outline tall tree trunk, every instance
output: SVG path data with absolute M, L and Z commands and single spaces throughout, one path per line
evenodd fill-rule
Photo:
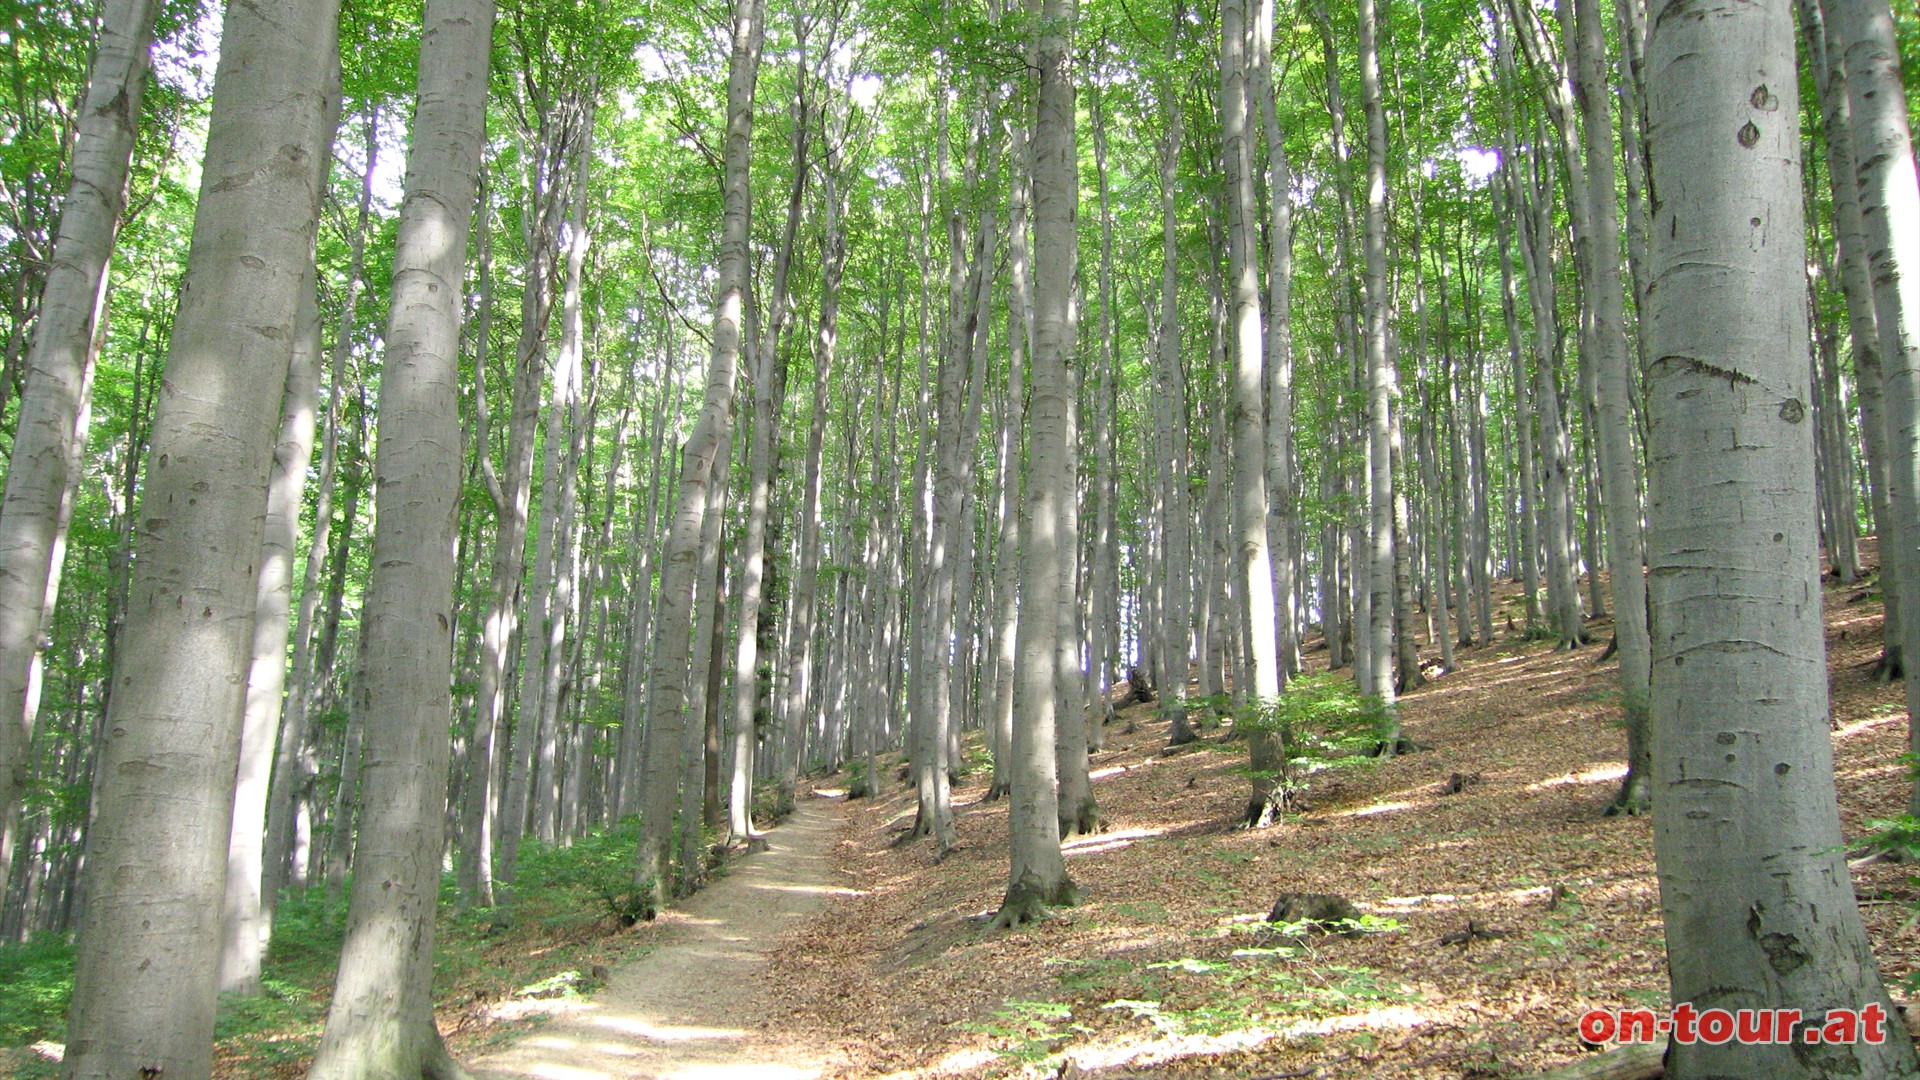
M 1655 837 L 1674 1001 L 1798 1009 L 1815 1022 L 1837 1003 L 1891 1009 L 1848 879 L 1835 798 L 1815 532 L 1805 313 L 1798 90 L 1789 6 L 1659 0 L 1653 7 L 1647 53 L 1650 153 L 1660 204 L 1651 250 L 1649 412 L 1651 590 L 1658 642 L 1652 684 Z M 1667 1052 L 1669 1076 L 1910 1077 L 1920 1072 L 1911 1040 L 1897 1035 L 1882 1042 L 1752 1045 L 1674 1042 Z M 1730 833 L 1725 822 L 1766 823 Z
M 506 679 L 523 603 L 526 609 L 526 628 L 518 632 L 523 651 L 519 669 L 518 708 L 505 762 L 506 782 L 494 825 L 499 831 L 499 881 L 513 881 L 531 792 L 534 745 L 539 721 L 547 610 L 550 598 L 553 542 L 552 495 L 543 490 L 544 511 L 536 535 L 533 589 L 524 595 L 525 547 L 532 498 L 533 455 L 539 429 L 546 346 L 559 271 L 561 221 L 568 208 L 570 149 L 580 129 L 572 111 L 584 103 L 571 93 L 551 101 L 538 118 L 539 130 L 521 135 L 535 146 L 529 166 L 528 201 L 520 222 L 527 255 L 503 475 L 494 474 L 489 456 L 482 456 L 483 471 L 495 505 L 497 528 L 492 568 L 494 597 L 483 627 L 477 701 L 496 730 L 509 713 Z M 550 435 L 541 477 L 547 492 L 558 487 L 557 423 Z M 484 786 L 491 801 L 492 780 Z
M 1386 239 L 1386 125 L 1381 95 L 1375 0 L 1360 0 L 1359 42 L 1362 96 L 1368 135 L 1367 195 L 1364 222 L 1366 353 L 1368 389 L 1369 459 L 1372 530 L 1368 572 L 1368 625 L 1370 669 L 1363 691 L 1378 698 L 1387 710 L 1390 728 L 1385 734 L 1384 752 L 1391 753 L 1398 736 L 1393 667 L 1394 541 L 1394 479 L 1392 473 L 1392 414 L 1399 392 L 1389 344 Z
M 345 371 L 358 319 L 359 298 L 364 287 L 365 250 L 371 213 L 372 183 L 377 164 L 377 109 L 367 117 L 366 166 L 363 171 L 355 227 L 350 239 L 347 287 L 329 359 L 329 385 L 326 415 L 322 418 L 321 451 L 314 519 L 293 633 L 293 653 L 267 805 L 261 893 L 261 903 L 269 932 L 279 894 L 289 880 L 295 837 L 296 798 L 311 774 L 310 721 L 315 685 L 313 629 L 321 598 L 320 578 L 331 549 L 333 503 L 339 468 L 339 428 Z
M 785 228 L 775 258 L 773 279 L 759 347 L 754 352 L 752 439 L 750 450 L 745 529 L 740 554 L 740 580 L 732 707 L 733 754 L 729 788 L 729 827 L 734 837 L 750 838 L 756 737 L 755 713 L 761 685 L 759 653 L 760 617 L 764 584 L 767 523 L 784 394 L 785 370 L 777 352 L 787 313 L 788 280 L 810 169 L 806 158 L 811 123 L 804 22 L 799 29 L 795 77 L 800 90 L 793 120 L 791 176 Z
M 1266 361 L 1258 285 L 1258 228 L 1250 106 L 1266 110 L 1271 104 L 1248 99 L 1249 65 L 1247 58 L 1247 0 L 1223 0 L 1221 11 L 1221 104 L 1224 159 L 1228 184 L 1228 242 L 1232 330 L 1235 530 L 1239 549 L 1235 586 L 1243 598 L 1248 636 L 1247 666 L 1252 679 L 1240 685 L 1246 708 L 1256 718 L 1280 693 L 1285 676 L 1279 661 L 1278 628 L 1281 615 L 1275 606 L 1273 561 L 1269 545 L 1269 480 L 1266 474 L 1270 449 L 1266 427 Z M 1269 823 L 1279 800 L 1276 734 L 1255 721 L 1250 738 L 1255 761 L 1246 820 L 1251 827 Z M 1287 193 L 1276 190 L 1274 198 L 1284 203 Z
M 1872 285 L 1884 384 L 1885 430 L 1888 454 L 1888 519 L 1881 529 L 1881 558 L 1895 570 L 1895 586 L 1882 592 L 1904 613 L 1898 628 L 1901 656 L 1920 655 L 1920 588 L 1920 472 L 1920 193 L 1893 17 L 1885 0 L 1830 0 L 1830 28 L 1845 68 L 1867 264 Z M 1911 747 L 1920 748 L 1920 679 L 1907 679 Z M 1915 780 L 1908 813 L 1920 813 L 1920 780 Z
M 1013 175 L 1009 203 L 1009 231 L 1008 366 L 1000 430 L 998 504 L 998 548 L 996 557 L 995 692 L 992 731 L 995 770 L 986 798 L 990 800 L 1011 793 L 1013 767 L 1013 734 L 1018 625 L 1018 603 L 1022 498 L 1022 436 L 1025 412 L 1026 358 L 1030 332 L 1031 284 L 1029 274 L 1029 197 L 1031 189 L 1032 157 L 1025 118 L 1010 124 Z
M 129 604 L 99 768 L 98 811 L 90 830 L 65 1074 L 73 1078 L 206 1075 L 210 1071 L 222 903 L 244 691 L 252 640 L 258 560 L 272 454 L 303 290 L 311 286 L 319 187 L 327 161 L 330 73 L 337 62 L 336 7 L 332 0 L 232 5 L 225 17 L 193 244 L 157 410 Z
M 1281 680 L 1300 669 L 1299 634 L 1294 616 L 1297 588 L 1294 558 L 1293 339 L 1291 322 L 1292 224 L 1292 175 L 1277 106 L 1272 53 L 1275 24 L 1275 0 L 1258 0 L 1253 30 L 1253 88 L 1266 139 L 1269 204 L 1266 333 L 1266 478 L 1268 486 L 1268 541 L 1272 558 Z
M 1518 497 L 1515 508 L 1520 520 L 1520 556 L 1525 594 L 1526 625 L 1530 634 L 1541 627 L 1540 589 L 1541 585 L 1537 468 L 1533 428 L 1533 394 L 1524 356 L 1518 312 L 1512 240 L 1514 209 L 1505 183 L 1497 179 L 1492 185 L 1501 274 L 1502 314 L 1506 331 L 1511 390 L 1518 447 Z M 1462 643 L 1471 643 L 1464 588 L 1461 593 L 1460 618 Z M 1456 491 L 1465 493 L 1456 480 Z
M 665 365 L 651 423 L 651 472 L 646 496 L 643 525 L 636 516 L 632 545 L 639 550 L 628 617 L 630 627 L 625 653 L 620 731 L 615 770 L 615 814 L 622 817 L 636 812 L 639 806 L 648 667 L 652 617 L 655 609 L 653 549 L 658 542 L 657 529 L 662 480 L 668 469 L 666 431 L 677 419 L 677 408 L 669 412 L 669 404 L 677 399 L 675 368 L 679 353 L 679 337 L 672 333 L 669 314 L 664 312 L 661 322 Z
M 1170 85 L 1162 88 L 1169 117 L 1159 148 L 1162 230 L 1162 267 L 1156 375 L 1161 408 L 1165 411 L 1166 433 L 1159 470 L 1162 484 L 1162 605 L 1161 650 L 1166 674 L 1161 688 L 1160 715 L 1169 725 L 1169 744 L 1176 747 L 1198 738 L 1189 723 L 1186 702 L 1193 662 L 1191 531 L 1191 502 L 1187 399 L 1179 306 L 1178 154 L 1182 138 L 1183 114 L 1177 93 Z M 1172 55 L 1176 43 L 1169 39 L 1168 50 Z
M 1858 390 L 1860 435 L 1866 460 L 1869 509 L 1881 539 L 1879 582 L 1884 603 L 1881 674 L 1891 676 L 1899 667 L 1901 624 L 1898 579 L 1887 544 L 1889 447 L 1884 410 L 1884 376 L 1874 288 L 1867 253 L 1868 239 L 1861 212 L 1861 194 L 1843 45 L 1825 23 L 1818 0 L 1801 0 L 1800 9 L 1809 55 L 1821 101 L 1841 287 L 1846 303 L 1850 344 Z
M 109 0 L 100 14 L 98 41 L 75 134 L 66 195 L 26 360 L 25 388 L 20 397 L 0 512 L 0 897 L 5 895 L 28 769 L 37 702 L 32 679 L 48 614 L 48 595 L 59 586 L 53 562 L 61 506 L 79 479 L 71 470 L 75 446 L 85 442 L 83 399 L 93 376 L 95 333 L 105 301 L 108 263 L 126 207 L 128 181 L 157 7 L 155 0 Z M 11 379 L 0 385 L 0 405 L 11 388 Z
M 590 245 L 588 187 L 597 80 L 589 76 L 574 155 L 576 171 L 561 309 L 561 336 L 554 371 L 554 393 L 548 421 L 548 464 L 559 466 L 543 474 L 543 530 L 552 534 L 552 564 L 541 566 L 551 584 L 545 607 L 545 624 L 529 627 L 544 636 L 537 651 L 529 650 L 528 660 L 537 655 L 541 662 L 523 670 L 523 689 L 529 680 L 537 680 L 538 691 L 531 703 L 523 694 L 520 730 L 534 734 L 530 799 L 532 828 L 540 842 L 552 844 L 557 836 L 560 791 L 562 703 L 568 666 L 567 628 L 578 613 L 578 582 L 580 565 L 579 486 L 581 462 L 594 426 L 590 409 L 583 417 L 585 335 L 581 296 L 586 253 Z
M 406 180 L 398 227 L 376 454 L 380 483 L 363 633 L 369 642 L 364 694 L 379 720 L 369 734 L 363 815 L 345 937 L 325 1031 L 309 1074 L 315 1080 L 430 1077 L 448 1080 L 466 1075 L 446 1052 L 434 1024 L 432 989 L 434 932 L 440 880 L 451 708 L 454 558 L 461 473 L 458 396 L 464 271 L 481 152 L 494 7 L 491 0 L 428 0 Z
M 1075 343 L 1071 310 L 1078 187 L 1076 150 L 1073 33 L 1077 14 L 1075 0 L 1029 0 L 1037 5 L 1038 111 L 1034 130 L 1032 182 L 1036 257 L 1034 281 L 1035 310 L 1029 481 L 1024 493 L 1027 527 L 1022 538 L 1021 603 L 1035 617 L 1018 620 L 1018 654 L 1025 659 L 1018 672 L 1012 745 L 1014 764 L 1010 802 L 1010 886 L 994 921 L 997 927 L 1019 927 L 1042 917 L 1049 906 L 1074 903 L 1078 892 L 1067 873 L 1060 846 L 1054 748 L 1061 674 L 1078 643 L 1059 640 L 1062 620 L 1050 616 L 1071 600 L 1060 580 L 1060 525 L 1071 490 L 1071 366 Z
M 782 755 L 778 780 L 783 798 L 791 799 L 801 765 L 809 696 L 813 688 L 814 645 L 820 577 L 824 444 L 830 406 L 829 393 L 836 356 L 840 295 L 847 250 L 845 225 L 846 201 L 841 182 L 842 163 L 837 141 L 827 147 L 821 181 L 825 206 L 824 235 L 825 251 L 822 262 L 821 304 L 812 348 L 813 384 L 798 544 L 799 567 L 793 581 L 791 638 L 787 688 L 781 709 Z M 846 114 L 843 110 L 838 134 L 844 136 Z
M 260 993 L 260 968 L 270 928 L 262 901 L 263 865 L 267 800 L 284 692 L 291 600 L 291 569 L 298 537 L 302 495 L 312 451 L 319 376 L 321 326 L 316 283 L 310 271 L 295 329 L 296 337 L 283 396 L 282 418 L 269 481 L 258 581 L 252 653 L 244 705 L 227 867 L 220 966 L 220 990 L 251 996 Z M 328 98 L 338 102 L 337 89 Z
M 748 265 L 750 144 L 754 93 L 764 38 L 765 0 L 735 0 L 728 79 L 723 191 L 724 212 L 710 361 L 702 411 L 684 451 L 676 517 L 663 553 L 648 695 L 648 726 L 643 757 L 642 835 L 635 878 L 662 904 L 670 894 L 669 860 L 679 749 L 686 725 L 689 635 L 692 621 L 691 603 L 707 492 L 725 428 L 740 345 Z

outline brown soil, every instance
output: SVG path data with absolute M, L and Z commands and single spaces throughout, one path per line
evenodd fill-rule
M 891 845 L 913 816 L 909 790 L 852 804 L 853 840 L 842 848 L 855 894 L 842 897 L 774 951 L 768 976 L 785 1003 L 776 1027 L 842 1059 L 832 1077 L 1104 1074 L 1112 1076 L 1519 1077 L 1582 1054 L 1574 1022 L 1587 1007 L 1665 1006 L 1666 978 L 1649 818 L 1603 818 L 1624 763 L 1624 737 L 1617 724 L 1617 664 L 1596 662 L 1612 630 L 1604 618 L 1591 624 L 1595 644 L 1570 654 L 1514 635 L 1459 653 L 1460 669 L 1401 699 L 1407 733 L 1433 750 L 1335 774 L 1308 793 L 1311 809 L 1265 831 L 1237 829 L 1246 799 L 1244 742 L 1222 742 L 1219 732 L 1171 754 L 1150 705 L 1132 709 L 1137 735 L 1113 723 L 1092 768 L 1109 831 L 1067 843 L 1068 864 L 1084 902 L 1029 931 L 989 930 L 1007 875 L 1005 803 L 984 803 L 984 768 L 955 790 L 961 844 L 936 866 L 928 844 Z M 1827 597 L 1838 784 L 1848 839 L 1906 806 L 1902 687 L 1876 685 L 1866 675 L 1880 647 L 1878 598 L 1834 585 Z M 1890 982 L 1920 970 L 1920 940 L 1910 922 L 1919 895 L 1906 867 L 1881 863 L 1855 872 L 1868 923 Z M 1399 926 L 1389 933 L 1313 939 L 1286 956 L 1256 926 L 1280 892 L 1334 893 Z M 1517 596 L 1506 597 L 1494 622 L 1525 624 Z M 1453 774 L 1480 777 L 1452 793 Z

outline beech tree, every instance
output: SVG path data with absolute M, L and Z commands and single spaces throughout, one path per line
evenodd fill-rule
M 1028 615 L 1019 620 L 1017 653 L 1025 662 L 1017 669 L 1011 742 L 1010 869 L 1008 890 L 993 923 L 1012 928 L 1037 920 L 1052 906 L 1076 903 L 1077 894 L 1060 849 L 1060 802 L 1054 770 L 1061 682 L 1073 666 L 1076 643 L 1062 639 L 1060 610 L 1072 606 L 1073 592 L 1060 573 L 1063 502 L 1071 496 L 1069 413 L 1074 405 L 1069 374 L 1076 342 L 1071 309 L 1077 189 L 1073 45 L 1077 8 L 1075 0 L 1041 0 L 1037 30 L 1037 112 L 1033 130 L 1034 330 L 1029 418 L 1030 471 L 1023 496 L 1025 528 L 1021 532 L 1020 605 Z
M 31 343 L 0 510 L 0 897 L 5 895 L 16 840 L 21 801 L 28 781 L 29 752 L 38 705 L 39 680 L 34 673 L 59 582 L 58 550 L 78 476 L 76 456 L 84 444 L 95 360 L 94 338 L 107 288 L 107 263 L 126 208 L 128 180 L 157 7 L 155 0 L 117 0 L 102 9 L 98 42 L 72 153 L 71 177 Z
M 100 767 L 97 814 L 90 831 L 65 1076 L 204 1075 L 211 1069 L 219 937 L 246 671 L 251 654 L 258 561 L 273 448 L 303 293 L 310 287 L 319 192 L 330 143 L 330 89 L 338 60 L 336 5 L 324 1 L 230 5 L 226 14 L 193 241 L 155 416 L 130 595 Z
M 1786 4 L 1695 6 L 1665 1 L 1652 6 L 1647 46 L 1649 142 L 1659 209 L 1652 232 L 1649 331 L 1650 589 L 1655 633 L 1652 698 L 1655 839 L 1674 1001 L 1721 1007 L 1795 1007 L 1818 1019 L 1833 1002 L 1890 1004 L 1870 952 L 1845 870 L 1827 731 L 1827 683 L 1818 585 L 1805 308 L 1776 299 L 1802 295 L 1804 238 L 1799 178 L 1801 144 L 1792 11 Z M 1671 1076 L 1911 1076 L 1919 1069 L 1910 1040 L 1895 1037 L 1879 1044 L 1671 1045 L 1666 1068 Z M 1728 830 L 1740 821 L 1768 823 L 1764 829 Z

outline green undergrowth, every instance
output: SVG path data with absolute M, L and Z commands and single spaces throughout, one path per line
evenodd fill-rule
M 1077 1042 L 1099 1037 L 1100 1031 L 1143 1025 L 1154 1034 L 1170 1036 L 1223 1036 L 1246 1031 L 1274 1031 L 1296 1024 L 1418 999 L 1418 993 L 1370 967 L 1340 962 L 1332 951 L 1309 944 L 1285 944 L 1284 927 L 1250 929 L 1251 943 L 1214 956 L 1187 956 L 1144 964 L 1136 957 L 1103 957 L 1048 961 L 1063 1000 L 1017 1000 L 1006 1003 L 987 1019 L 966 1026 L 989 1036 L 994 1054 L 1023 1066 L 1049 1066 Z M 1368 918 L 1360 929 L 1377 934 L 1399 930 L 1397 922 Z
M 646 947 L 642 939 L 620 932 L 641 916 L 643 892 L 631 880 L 638 824 L 632 818 L 611 830 L 589 835 L 566 847 L 528 844 L 512 899 L 495 908 L 456 909 L 452 878 L 443 879 L 435 949 L 435 993 L 443 1008 L 521 998 L 563 998 L 589 993 L 608 966 Z M 347 901 L 316 888 L 285 893 L 277 909 L 273 940 L 263 964 L 263 991 L 259 996 L 222 995 L 216 1030 L 216 1077 L 298 1077 L 318 1043 L 345 930 Z M 0 1048 L 62 1042 L 72 985 L 74 948 L 65 935 L 43 935 L 28 943 L 0 946 Z M 30 1079 L 57 1075 L 57 1064 L 24 1064 L 17 1057 L 0 1059 L 0 1074 Z

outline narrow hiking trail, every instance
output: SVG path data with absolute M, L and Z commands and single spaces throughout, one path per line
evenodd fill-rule
M 846 820 L 842 803 L 804 797 L 792 815 L 766 835 L 768 849 L 731 864 L 725 876 L 660 918 L 669 924 L 657 949 L 613 969 L 605 985 L 589 998 L 568 1005 L 507 1049 L 466 1062 L 476 1080 L 716 1080 L 733 1077 L 761 1080 L 809 1080 L 826 1072 L 828 1057 L 809 1045 L 768 1033 L 768 982 L 760 974 L 778 939 L 833 897 L 851 891 L 834 883 L 833 852 Z

